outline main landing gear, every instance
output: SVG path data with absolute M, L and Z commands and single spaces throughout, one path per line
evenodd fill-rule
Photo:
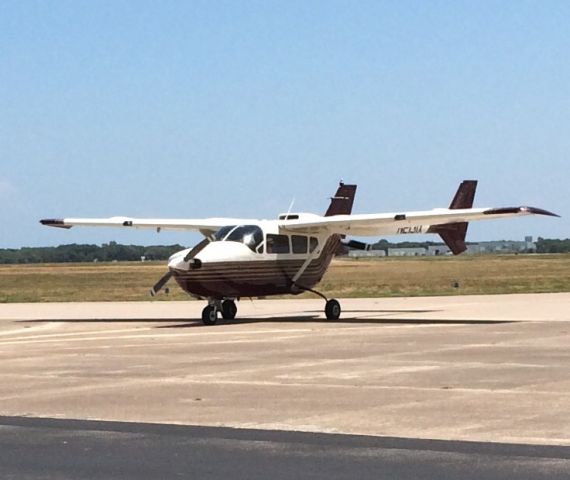
M 229 320 L 234 319 L 237 313 L 237 307 L 235 301 L 232 299 L 225 299 L 223 300 L 209 300 L 209 304 L 202 310 L 202 322 L 206 325 L 216 325 L 218 318 L 218 312 L 221 313 L 223 319 Z
M 226 299 L 222 300 L 216 299 L 210 299 L 208 304 L 202 311 L 202 323 L 209 326 L 214 325 L 218 322 L 218 313 L 220 313 L 223 319 L 230 320 L 235 319 L 237 312 L 237 307 L 236 302 L 232 299 Z M 341 313 L 341 307 L 339 302 L 335 299 L 328 299 L 321 293 L 311 289 L 300 287 L 299 288 L 315 293 L 326 301 L 325 308 L 325 315 L 328 320 L 339 320 Z
M 341 307 L 339 302 L 335 299 L 330 299 L 326 301 L 325 310 L 325 315 L 328 320 L 336 320 L 340 318 L 341 311 Z
M 294 283 L 294 288 L 298 289 L 297 292 L 291 292 L 294 293 L 299 293 L 298 290 L 307 291 L 315 294 L 325 300 L 325 315 L 328 320 L 339 320 L 341 313 L 341 307 L 339 302 L 335 299 L 329 299 L 323 294 L 313 289 L 305 287 L 301 285 Z

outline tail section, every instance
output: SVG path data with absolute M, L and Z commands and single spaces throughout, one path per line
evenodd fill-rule
M 331 197 L 331 202 L 324 216 L 347 215 L 351 213 L 357 186 L 355 185 L 349 185 L 345 184 L 341 181 L 337 190 L 335 196 Z
M 449 209 L 461 209 L 472 208 L 473 203 L 477 185 L 477 180 L 464 180 L 460 185 L 450 205 Z
M 341 181 L 335 195 L 331 198 L 331 202 L 324 216 L 347 215 L 351 214 L 355 196 L 357 185 L 351 184 L 345 184 Z M 333 255 L 345 254 L 345 247 L 341 244 L 341 240 L 345 235 L 332 235 L 327 242 L 327 246 L 325 250 L 330 251 L 329 262 Z
M 455 255 L 462 253 L 467 249 L 465 242 L 466 235 L 468 226 L 468 222 L 458 222 L 449 224 L 433 225 L 429 228 L 428 233 L 438 233 L 445 243 Z M 465 209 L 472 208 L 477 185 L 477 180 L 465 180 L 460 185 L 450 205 L 449 209 Z

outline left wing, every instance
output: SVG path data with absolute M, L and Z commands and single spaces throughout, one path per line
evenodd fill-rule
M 327 232 L 331 234 L 336 234 L 362 236 L 373 236 L 407 234 L 435 233 L 433 227 L 480 220 L 484 220 L 531 215 L 538 215 L 559 216 L 555 214 L 539 208 L 523 206 L 519 207 L 450 209 L 443 208 L 426 211 L 418 211 L 395 213 L 348 215 L 339 215 L 331 217 L 322 217 L 303 220 L 287 220 L 280 222 L 280 228 L 287 231 L 312 233 L 317 232 Z
M 109 227 L 116 227 L 152 229 L 159 230 L 198 231 L 207 236 L 215 232 L 224 226 L 230 225 L 251 224 L 256 224 L 258 220 L 227 218 L 189 219 L 141 219 L 126 217 L 112 217 L 108 218 L 80 218 L 46 219 L 40 220 L 41 224 L 49 226 L 69 229 L 74 226 Z

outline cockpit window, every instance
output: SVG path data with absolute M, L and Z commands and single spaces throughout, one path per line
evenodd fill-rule
M 228 234 L 229 233 L 236 228 L 235 224 L 234 226 L 225 226 L 219 229 L 214 235 L 214 241 L 221 241 L 225 239 L 225 238 Z
M 255 252 L 261 252 L 264 250 L 259 248 L 263 240 L 263 232 L 259 226 L 255 225 L 242 225 L 240 226 L 230 226 L 222 227 L 214 236 L 215 241 L 230 241 L 243 243 Z

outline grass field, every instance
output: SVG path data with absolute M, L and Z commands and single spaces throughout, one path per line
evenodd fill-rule
M 513 255 L 364 259 L 359 260 L 345 259 L 334 261 L 322 282 L 317 288 L 329 297 L 370 297 L 509 293 L 570 291 L 570 254 L 560 255 Z M 131 301 L 150 300 L 149 289 L 167 270 L 164 263 L 136 263 L 20 265 L 0 265 L 0 303 L 17 302 L 99 301 Z M 169 295 L 162 293 L 154 300 L 186 300 L 190 298 L 171 280 Z

